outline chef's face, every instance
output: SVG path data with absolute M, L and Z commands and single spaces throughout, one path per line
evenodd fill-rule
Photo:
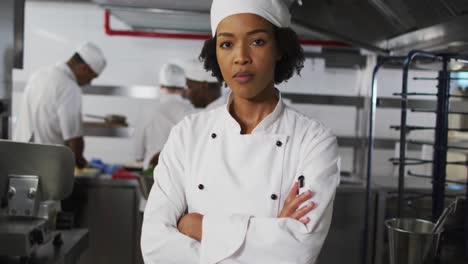
M 205 93 L 206 91 L 206 86 L 205 88 L 206 83 L 191 80 L 187 79 L 186 82 L 187 89 L 186 91 L 186 95 L 189 99 L 193 106 L 197 108 L 203 108 L 207 105 Z
M 234 95 L 245 99 L 252 100 L 258 99 L 274 90 L 274 82 L 275 64 L 281 58 L 277 46 L 273 25 L 261 17 L 253 14 L 236 14 L 223 19 L 218 26 L 216 36 L 216 54 L 223 78 L 231 89 Z
M 77 81 L 79 86 L 84 86 L 90 84 L 92 80 L 96 78 L 98 75 L 86 64 L 80 64 L 78 67 Z

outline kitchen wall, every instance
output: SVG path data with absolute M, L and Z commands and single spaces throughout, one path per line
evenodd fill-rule
M 14 71 L 14 83 L 25 82 L 34 71 L 41 67 L 66 60 L 80 43 L 88 40 L 92 41 L 101 47 L 108 59 L 108 66 L 104 72 L 94 83 L 106 85 L 144 85 L 157 86 L 157 73 L 160 66 L 169 61 L 178 61 L 197 57 L 203 41 L 128 37 L 107 36 L 104 31 L 104 11 L 95 5 L 86 3 L 32 2 L 27 1 L 26 5 L 24 69 Z M 279 86 L 282 91 L 315 94 L 348 95 L 366 95 L 370 88 L 370 77 L 369 70 L 337 69 L 324 69 L 322 60 L 308 59 L 300 77 L 295 77 L 288 82 Z M 83 113 L 104 114 L 114 113 L 126 115 L 130 125 L 134 125 L 141 112 L 151 111 L 152 100 L 110 96 L 97 96 L 85 95 L 83 102 Z M 355 120 L 358 112 L 352 107 L 294 105 L 299 109 L 309 115 L 319 119 L 328 126 L 338 135 L 355 136 L 356 127 Z M 131 139 L 116 138 L 86 137 L 86 158 L 96 157 L 112 163 L 128 162 L 133 160 Z M 377 112 L 377 137 L 398 137 L 398 133 L 389 130 L 389 125 L 399 123 L 399 111 L 382 109 Z M 389 96 L 401 89 L 401 74 L 399 70 L 382 70 L 379 82 L 380 95 Z M 386 161 L 394 151 L 376 151 L 376 173 L 380 175 L 388 175 L 392 173 L 392 166 Z M 353 150 L 342 148 L 343 168 L 348 171 L 352 166 Z M 15 120 L 21 101 L 21 91 L 14 91 L 13 114 Z M 434 120 L 430 114 L 415 116 L 414 121 L 423 124 Z M 434 85 L 426 82 L 414 84 L 415 90 L 425 90 Z M 127 26 L 112 18 L 112 28 L 124 28 Z M 432 72 L 417 72 L 416 76 L 435 76 Z M 305 47 L 305 49 L 316 49 L 316 47 Z

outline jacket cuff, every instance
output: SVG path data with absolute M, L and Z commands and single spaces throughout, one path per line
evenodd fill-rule
M 232 215 L 205 215 L 203 219 L 202 230 L 202 238 L 200 252 L 200 264 L 215 264 L 229 257 L 237 251 L 242 245 L 245 239 L 249 222 L 251 216 L 245 215 L 236 214 Z

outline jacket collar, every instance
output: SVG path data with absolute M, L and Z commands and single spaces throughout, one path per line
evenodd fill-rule
M 267 131 L 269 127 L 279 119 L 282 113 L 284 108 L 284 103 L 281 94 L 279 90 L 275 88 L 278 96 L 278 101 L 276 105 L 274 110 L 269 114 L 256 126 L 252 132 L 252 134 L 259 133 Z M 226 121 L 228 128 L 239 133 L 240 134 L 241 129 L 239 123 L 233 118 L 229 112 L 229 109 L 233 99 L 233 95 L 230 90 L 228 97 L 226 107 L 223 112 L 225 113 L 226 117 Z

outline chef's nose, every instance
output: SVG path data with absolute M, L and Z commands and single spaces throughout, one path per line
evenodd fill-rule
M 235 63 L 237 65 L 243 65 L 247 64 L 251 62 L 251 60 L 249 52 L 249 46 L 245 44 L 241 44 L 236 47 L 234 64 Z

